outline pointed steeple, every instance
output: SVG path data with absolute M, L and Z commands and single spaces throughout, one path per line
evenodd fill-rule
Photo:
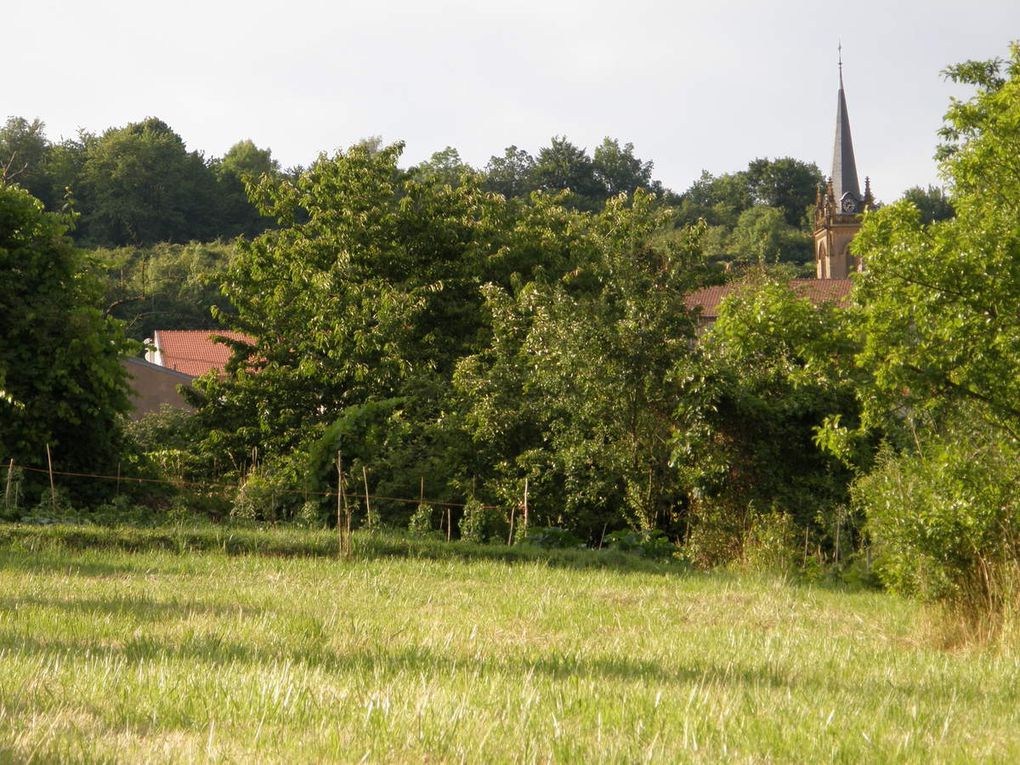
M 839 83 L 832 174 L 832 182 L 835 200 L 838 205 L 846 192 L 851 192 L 857 202 L 862 201 L 854 155 L 842 75 L 841 45 L 840 45 L 839 68 Z

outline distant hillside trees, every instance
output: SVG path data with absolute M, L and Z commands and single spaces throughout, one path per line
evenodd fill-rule
M 814 222 L 809 219 L 809 210 L 815 202 L 817 189 L 824 179 L 816 165 L 785 157 L 772 160 L 760 158 L 750 162 L 746 170 L 714 176 L 706 171 L 679 199 L 678 223 L 686 225 L 704 219 L 710 227 L 705 237 L 705 252 L 710 259 L 732 266 L 745 267 L 752 264 L 766 265 L 788 263 L 802 265 L 804 276 L 813 276 L 813 253 L 810 232 Z
M 919 186 L 913 187 L 904 192 L 901 199 L 909 201 L 919 210 L 922 224 L 927 224 L 955 217 L 955 209 L 945 189 L 929 185 L 926 189 Z
M 205 243 L 194 242 L 187 244 L 159 244 L 143 247 L 97 248 L 91 252 L 103 285 L 102 304 L 110 315 L 124 321 L 126 334 L 137 341 L 152 337 L 155 329 L 212 329 L 220 325 L 213 311 L 229 313 L 232 309 L 219 290 L 234 250 L 233 243 Z
M 598 210 L 611 198 L 622 193 L 631 194 L 639 188 L 659 194 L 665 192 L 662 184 L 652 178 L 653 163 L 636 158 L 632 143 L 622 144 L 607 136 L 592 154 L 561 136 L 554 136 L 548 146 L 542 147 L 536 157 L 515 146 L 508 147 L 502 156 L 493 156 L 483 171 L 484 187 L 510 198 L 523 197 L 537 190 L 549 192 L 568 191 L 571 195 L 566 204 L 584 210 Z
M 84 132 L 55 146 L 47 141 L 42 121 L 13 117 L 0 130 L 0 165 L 7 167 L 7 176 L 41 200 L 50 211 L 71 200 L 80 217 L 72 234 L 79 243 L 89 246 L 142 246 L 165 242 L 181 243 L 256 234 L 270 224 L 248 200 L 244 184 L 265 174 L 278 175 L 281 171 L 268 150 L 259 148 L 249 141 L 238 142 L 222 159 L 209 161 L 198 151 L 189 151 L 182 138 L 164 122 L 154 117 L 97 135 Z

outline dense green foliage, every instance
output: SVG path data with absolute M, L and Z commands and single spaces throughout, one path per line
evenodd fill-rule
M 707 275 L 698 248 L 701 229 L 688 230 L 654 243 L 650 236 L 667 225 L 669 212 L 656 206 L 654 198 L 638 192 L 630 205 L 612 204 L 597 218 L 579 222 L 572 248 L 575 267 L 558 280 L 538 280 L 509 289 L 486 288 L 486 306 L 492 321 L 492 338 L 487 348 L 461 361 L 453 382 L 467 404 L 465 426 L 477 447 L 489 496 L 511 506 L 520 500 L 525 479 L 530 480 L 536 521 L 544 525 L 565 525 L 597 541 L 599 533 L 622 523 L 645 529 L 675 524 L 683 501 L 670 460 L 669 441 L 679 389 L 671 373 L 676 363 L 691 352 L 694 324 L 682 298 Z
M 119 447 L 118 415 L 128 409 L 127 388 L 119 357 L 129 350 L 120 323 L 103 314 L 97 306 L 100 287 L 93 262 L 66 237 L 67 221 L 56 214 L 44 212 L 41 203 L 19 187 L 0 182 L 0 396 L 0 454 L 6 460 L 14 457 L 19 464 L 45 465 L 48 444 L 58 470 L 115 466 Z
M 815 201 L 818 187 L 824 180 L 816 165 L 785 157 L 772 160 L 760 158 L 750 162 L 746 170 L 714 176 L 705 172 L 679 200 L 678 218 L 683 224 L 703 220 L 710 226 L 705 238 L 705 254 L 713 260 L 738 266 L 792 263 L 804 266 L 802 276 L 813 276 L 812 249 L 808 211 Z
M 108 364 L 125 347 L 116 318 L 139 340 L 159 328 L 229 328 L 246 334 L 223 376 L 208 375 L 188 392 L 195 414 L 157 414 L 132 427 L 131 469 L 175 483 L 149 499 L 155 507 L 200 507 L 209 515 L 320 526 L 353 511 L 355 524 L 400 526 L 482 541 L 531 539 L 662 552 L 675 543 L 699 566 L 735 562 L 787 570 L 827 563 L 851 567 L 872 559 L 890 587 L 1003 612 L 1019 574 L 1015 461 L 1020 437 L 1020 173 L 1020 52 L 1010 62 L 967 62 L 948 73 L 977 92 L 949 108 L 941 155 L 949 191 L 913 188 L 898 202 L 868 213 L 853 250 L 867 268 L 855 277 L 853 306 L 811 303 L 791 280 L 811 259 L 807 212 L 822 177 L 815 166 L 789 158 L 753 160 L 744 171 L 704 176 L 680 196 L 663 188 L 631 145 L 607 138 L 591 153 L 560 136 L 533 155 L 514 146 L 475 170 L 450 147 L 407 169 L 400 166 L 402 146 L 368 140 L 293 172 L 282 172 L 269 151 L 244 141 L 208 162 L 155 118 L 51 146 L 40 123 L 12 118 L 0 132 L 4 173 L 56 209 L 70 194 L 81 213 L 80 240 L 109 246 L 86 259 L 72 248 L 57 220 L 11 184 L 4 186 L 10 274 L 0 293 L 13 306 L 20 288 L 45 297 L 51 331 L 29 310 L 9 310 L 12 340 L 0 349 L 4 450 L 27 457 L 52 441 L 84 465 L 110 461 L 117 447 L 122 378 Z M 692 290 L 730 278 L 736 287 L 706 334 L 686 302 Z M 21 360 L 35 341 L 34 332 L 57 344 L 57 361 Z M 182 487 L 188 479 L 216 485 L 206 492 Z
M 156 329 L 213 329 L 220 326 L 213 313 L 231 312 L 232 308 L 220 291 L 233 250 L 233 245 L 214 242 L 206 244 L 192 242 L 184 245 L 163 243 L 147 247 L 98 248 L 91 253 L 100 268 L 104 288 L 102 298 L 106 313 L 125 322 L 125 330 L 131 338 L 139 340 L 151 339 Z
M 1013 159 L 1020 155 L 1020 47 L 1014 45 L 1009 62 L 971 62 L 949 69 L 952 79 L 976 88 L 973 98 L 953 103 L 947 115 L 942 156 L 956 217 L 928 222 L 909 199 L 870 215 L 853 247 L 868 265 L 854 293 L 860 304 L 864 346 L 858 362 L 869 372 L 868 384 L 860 388 L 865 428 L 887 432 L 889 445 L 874 472 L 857 483 L 856 502 L 868 515 L 871 534 L 885 558 L 880 564 L 890 583 L 908 591 L 951 598 L 1000 614 L 1015 606 L 1020 557 L 1015 541 L 1020 512 L 1016 497 L 1016 457 L 1020 439 L 1020 276 L 1020 171 Z
M 162 121 L 154 117 L 95 134 L 85 132 L 56 144 L 47 140 L 43 122 L 12 116 L 0 130 L 0 167 L 53 211 L 71 201 L 82 216 L 73 236 L 83 245 L 107 247 L 141 246 L 257 235 L 275 222 L 270 212 L 249 201 L 246 187 L 264 177 L 297 179 L 302 169 L 282 170 L 269 151 L 243 139 L 221 157 L 208 158 L 186 147 L 184 140 Z M 407 171 L 422 183 L 442 181 L 456 187 L 463 176 L 474 176 L 484 190 L 525 201 L 532 192 L 570 192 L 562 203 L 576 210 L 600 211 L 611 198 L 645 189 L 679 206 L 679 221 L 682 226 L 704 218 L 715 228 L 713 257 L 728 262 L 789 261 L 803 263 L 811 259 L 805 212 L 822 178 L 816 166 L 790 158 L 756 159 L 745 170 L 714 177 L 707 173 L 684 194 L 675 194 L 653 178 L 653 163 L 635 156 L 634 145 L 607 137 L 591 152 L 558 135 L 534 155 L 513 145 L 478 171 L 464 162 L 454 148 L 445 149 Z M 743 220 L 740 232 L 734 232 L 742 215 L 758 208 L 768 211 Z M 368 152 L 380 149 L 378 138 L 361 143 Z M 770 243 L 760 246 L 748 238 L 760 233 Z
M 675 464 L 695 502 L 690 534 L 691 556 L 706 563 L 717 563 L 739 554 L 744 532 L 758 515 L 779 512 L 791 516 L 803 530 L 831 550 L 837 543 L 850 474 L 837 460 L 822 453 L 814 444 L 814 432 L 832 415 L 851 425 L 857 421 L 856 378 L 852 362 L 856 344 L 852 330 L 853 320 L 843 307 L 829 303 L 818 306 L 775 279 L 750 280 L 724 301 L 719 317 L 700 349 L 699 356 L 683 366 L 684 394 L 679 403 L 680 426 L 675 435 Z M 844 531 L 843 544 L 852 541 Z
M 425 480 L 429 497 L 514 506 L 521 501 L 524 480 L 530 480 L 532 520 L 543 525 L 563 525 L 592 540 L 620 527 L 677 529 L 684 505 L 669 447 L 680 393 L 671 371 L 692 349 L 694 324 L 683 297 L 710 276 L 700 252 L 701 227 L 674 232 L 672 211 L 644 190 L 612 200 L 598 214 L 576 209 L 569 194 L 541 194 L 519 201 L 483 191 L 476 176 L 460 170 L 449 152 L 405 173 L 396 166 L 401 148 L 360 145 L 332 158 L 323 157 L 294 182 L 262 183 L 260 205 L 274 213 L 282 225 L 239 245 L 226 277 L 225 295 L 238 312 L 225 321 L 256 340 L 251 347 L 240 348 L 227 379 L 203 379 L 192 396 L 207 435 L 201 449 L 242 473 L 260 461 L 259 474 L 245 479 L 267 485 L 274 500 L 264 518 L 296 513 L 304 491 L 316 496 L 333 486 L 335 457 L 342 453 L 356 479 L 364 466 L 376 493 L 411 498 Z M 392 507 L 390 519 L 404 523 L 412 508 Z
M 224 157 L 208 161 L 200 152 L 188 150 L 182 138 L 157 117 L 109 129 L 99 135 L 83 132 L 76 138 L 52 145 L 46 138 L 42 121 L 11 117 L 0 130 L 0 168 L 6 167 L 7 178 L 20 184 L 54 211 L 70 200 L 81 217 L 71 234 L 81 245 L 110 247 L 151 245 L 162 242 L 206 241 L 243 234 L 254 235 L 271 223 L 248 201 L 244 184 L 266 174 L 277 176 L 281 171 L 268 150 L 260 149 L 249 141 L 238 142 Z

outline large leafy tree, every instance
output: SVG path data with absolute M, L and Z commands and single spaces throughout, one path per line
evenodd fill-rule
M 219 326 L 213 315 L 213 309 L 229 312 L 230 307 L 218 290 L 233 252 L 232 244 L 212 243 L 160 244 L 149 247 L 100 248 L 91 252 L 103 276 L 103 301 L 107 313 L 124 321 L 127 334 L 137 340 L 152 338 L 155 329 L 211 329 Z
M 977 93 L 968 100 L 954 101 L 946 116 L 942 169 L 950 185 L 955 217 L 926 224 L 918 207 L 907 199 L 870 214 L 853 246 L 867 267 L 855 290 L 855 297 L 864 307 L 866 345 L 860 362 L 874 371 L 874 385 L 869 387 L 868 412 L 874 421 L 920 419 L 925 413 L 938 417 L 966 402 L 976 407 L 1002 432 L 1020 440 L 1020 238 L 1020 142 L 1020 48 L 1014 44 L 1010 61 L 971 62 L 948 69 L 952 80 L 975 87 Z
M 30 121 L 22 117 L 10 117 L 0 129 L 0 173 L 5 174 L 8 180 L 16 182 L 44 203 L 48 208 L 52 209 L 55 201 L 51 182 L 47 170 L 48 161 L 51 147 L 45 136 L 45 124 L 37 118 Z
M 474 169 L 462 160 L 457 150 L 451 146 L 433 153 L 429 159 L 409 169 L 408 174 L 416 180 L 422 183 L 459 185 L 463 177 L 476 174 Z
M 258 147 L 249 138 L 233 145 L 223 157 L 213 161 L 210 166 L 216 181 L 217 220 L 215 225 L 216 233 L 222 236 L 232 236 L 240 234 L 251 236 L 259 234 L 272 222 L 270 218 L 261 215 L 248 198 L 246 185 L 258 181 L 264 174 L 273 177 L 280 174 L 279 164 L 272 156 L 271 150 Z
M 535 159 L 525 150 L 512 145 L 506 148 L 503 156 L 492 156 L 484 169 L 484 187 L 509 199 L 526 195 L 535 189 L 536 182 L 534 177 Z
M 102 136 L 86 143 L 86 154 L 76 194 L 82 199 L 82 233 L 89 243 L 115 246 L 149 244 L 165 241 L 176 242 L 211 238 L 215 233 L 215 198 L 213 177 L 203 157 L 197 152 L 189 152 L 181 138 L 167 124 L 156 118 L 149 118 L 141 122 L 106 131 Z
M 129 349 L 118 322 L 105 316 L 99 307 L 100 291 L 89 261 L 68 239 L 66 222 L 55 214 L 44 212 L 42 204 L 17 186 L 0 183 L 0 453 L 22 464 L 45 465 L 47 444 L 51 445 L 55 464 L 68 470 L 106 468 L 115 463 L 118 446 L 118 416 L 128 409 L 127 386 L 119 358 Z
M 584 149 L 572 143 L 564 136 L 554 136 L 549 145 L 539 151 L 533 172 L 533 176 L 537 188 L 549 192 L 569 191 L 573 196 L 570 201 L 580 209 L 591 210 L 597 209 L 606 196 L 604 189 L 596 177 L 593 161 Z
M 628 525 L 645 530 L 669 525 L 683 502 L 670 461 L 669 446 L 678 391 L 672 365 L 692 351 L 693 324 L 682 298 L 703 276 L 696 230 L 658 239 L 654 235 L 670 227 L 672 216 L 650 195 L 638 191 L 633 200 L 613 199 L 597 217 L 562 210 L 572 223 L 563 228 L 545 231 L 546 242 L 562 236 L 573 268 L 503 288 L 492 285 L 484 291 L 493 329 L 489 347 L 459 363 L 454 383 L 468 405 L 465 424 L 484 460 L 484 487 L 491 497 L 510 503 L 518 502 L 525 477 L 530 481 L 533 522 L 563 525 L 594 539 L 603 531 Z
M 639 188 L 659 192 L 662 185 L 652 181 L 653 162 L 649 161 L 642 161 L 634 155 L 634 145 L 628 142 L 622 146 L 617 140 L 606 137 L 595 150 L 593 156 L 593 167 L 596 178 L 601 184 L 607 196 L 615 196 L 622 193 L 631 194 Z
M 926 189 L 919 186 L 910 188 L 903 193 L 902 199 L 910 202 L 919 210 L 922 224 L 927 224 L 951 218 L 956 214 L 947 192 L 944 188 L 929 185 Z
M 1009 61 L 970 62 L 947 69 L 948 77 L 975 90 L 972 98 L 952 101 L 946 117 L 939 154 L 956 216 L 938 220 L 911 195 L 868 216 L 853 246 L 866 265 L 855 286 L 854 299 L 860 303 L 865 346 L 857 361 L 871 375 L 860 389 L 867 429 L 885 431 L 887 444 L 855 487 L 855 501 L 866 512 L 881 577 L 896 589 L 955 602 L 964 614 L 978 615 L 984 624 L 995 623 L 986 616 L 1016 613 L 1015 577 L 1020 563 L 1020 496 L 1017 491 L 1017 457 L 1020 447 L 1020 195 L 1020 46 L 1013 44 Z M 849 431 L 829 426 L 825 441 L 846 453 Z
M 853 319 L 843 308 L 828 302 L 817 306 L 782 282 L 766 276 L 749 279 L 723 302 L 718 320 L 704 338 L 696 362 L 680 364 L 676 373 L 684 380 L 684 395 L 679 399 L 675 457 L 686 489 L 695 497 L 693 520 L 695 546 L 704 563 L 715 563 L 738 552 L 742 536 L 757 512 L 779 511 L 805 527 L 815 527 L 815 538 L 829 541 L 835 509 L 848 500 L 847 489 L 851 475 L 839 461 L 815 447 L 816 430 L 835 415 L 847 427 L 858 423 L 857 376 L 853 361 L 857 345 L 852 332 Z
M 747 171 L 747 179 L 751 196 L 756 204 L 781 209 L 786 224 L 797 227 L 805 227 L 807 209 L 815 203 L 817 187 L 823 182 L 823 176 L 815 163 L 807 163 L 788 157 L 772 159 L 760 158 L 749 163 Z
M 740 213 L 752 206 L 754 202 L 748 183 L 746 171 L 742 171 L 715 176 L 704 170 L 703 173 L 681 197 L 681 204 L 678 212 L 679 222 L 686 224 L 695 223 L 700 219 L 712 226 L 724 226 L 731 230 L 736 224 Z
M 448 377 L 456 359 L 475 343 L 479 331 L 480 277 L 486 267 L 486 255 L 498 248 L 488 245 L 491 232 L 500 230 L 498 198 L 483 192 L 469 175 L 455 188 L 437 177 L 417 178 L 403 174 L 397 167 L 401 144 L 374 150 L 362 144 L 330 158 L 324 156 L 295 181 L 264 177 L 258 191 L 260 204 L 280 220 L 280 227 L 241 243 L 224 281 L 224 293 L 238 311 L 226 324 L 255 338 L 251 347 L 241 347 L 226 380 L 207 380 L 200 388 L 200 413 L 212 431 L 208 443 L 238 462 L 255 447 L 263 454 L 284 455 L 314 439 L 351 407 L 402 397 L 404 407 L 418 407 L 416 416 L 427 417 L 436 389 L 434 381 Z

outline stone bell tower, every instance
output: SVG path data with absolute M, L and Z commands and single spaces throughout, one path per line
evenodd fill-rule
M 839 84 L 832 174 L 824 188 L 819 187 L 816 199 L 814 242 L 817 279 L 845 279 L 853 270 L 860 270 L 860 265 L 849 251 L 850 243 L 860 228 L 864 212 L 874 208 L 875 204 L 870 188 L 870 179 L 866 179 L 864 195 L 860 191 L 843 83 L 841 53 L 840 49 L 839 72 Z

